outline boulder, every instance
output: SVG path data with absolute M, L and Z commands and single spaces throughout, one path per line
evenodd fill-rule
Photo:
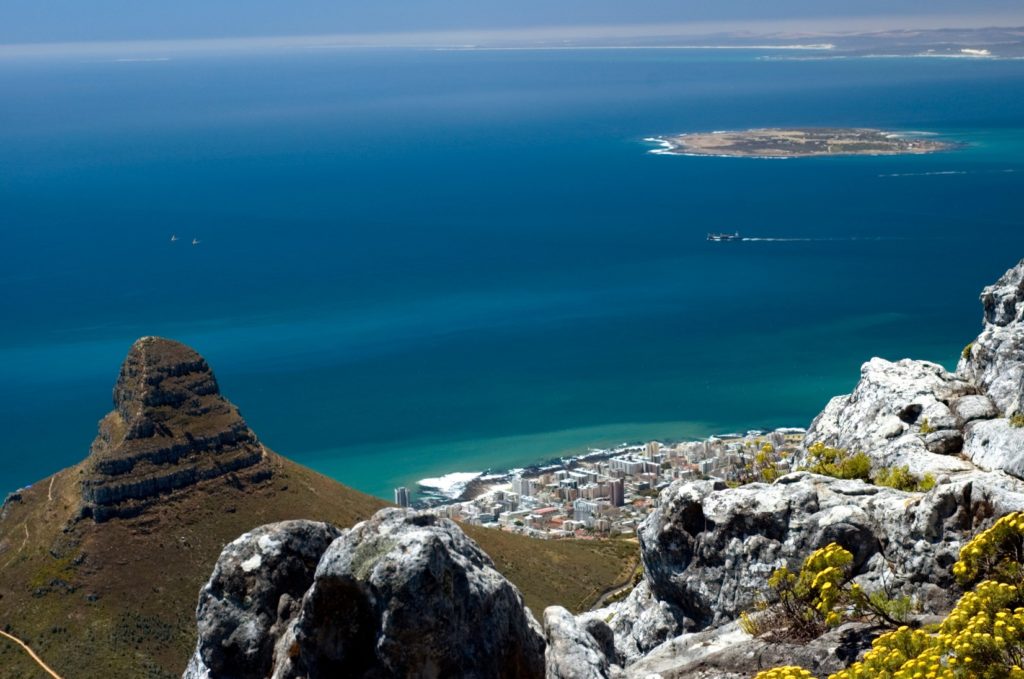
M 544 628 L 547 641 L 547 646 L 545 654 L 547 679 L 606 679 L 609 675 L 609 662 L 602 647 L 564 607 L 552 606 L 544 610 Z
M 868 454 L 876 466 L 906 466 L 916 474 L 945 474 L 973 470 L 974 466 L 954 456 L 962 446 L 962 435 L 958 428 L 959 422 L 948 404 L 960 401 L 977 390 L 973 385 L 933 363 L 906 359 L 896 362 L 873 358 L 862 366 L 861 379 L 851 394 L 833 398 L 813 422 L 805 438 L 809 445 L 820 441 L 830 446 Z
M 1024 478 L 1024 428 L 1012 426 L 1009 420 L 1001 418 L 973 422 L 968 425 L 964 453 L 975 465 L 986 470 L 1003 470 L 1019 478 Z
M 626 598 L 607 607 L 581 614 L 578 618 L 587 629 L 595 625 L 604 625 L 612 631 L 616 664 L 627 665 L 655 647 L 680 633 L 683 628 L 684 614 L 668 602 L 660 601 L 652 594 L 649 584 L 645 577 Z
M 302 522 L 267 527 L 244 536 L 227 547 L 203 596 L 198 613 L 200 640 L 184 679 L 250 678 L 311 679 L 334 677 L 420 677 L 539 678 L 545 675 L 545 643 L 540 627 L 523 604 L 520 592 L 495 570 L 490 559 L 453 522 L 428 514 L 387 508 L 345 532 Z M 280 560 L 298 554 L 304 567 L 281 573 Z M 303 546 L 302 531 L 313 531 L 308 544 Z
M 266 677 L 271 671 L 274 640 L 298 608 L 296 604 L 313 582 L 315 570 L 321 556 L 342 531 L 325 523 L 306 521 L 288 521 L 263 526 L 243 535 L 227 545 L 222 551 L 209 581 L 201 591 L 196 615 L 198 623 L 198 642 L 194 656 L 184 677 L 190 679 L 209 677 Z
M 957 373 L 980 387 L 990 398 L 1003 415 L 1011 415 L 1022 411 L 1022 397 L 1024 393 L 1024 302 L 1024 260 L 1006 272 L 995 284 L 985 287 L 980 297 L 984 311 L 982 332 L 966 350 L 958 365 Z
M 962 423 L 966 424 L 976 420 L 990 419 L 998 417 L 999 412 L 995 405 L 988 396 L 980 395 L 967 395 L 956 400 L 952 405 L 952 410 Z
M 964 474 L 925 493 L 911 493 L 796 471 L 769 485 L 760 483 L 728 489 L 709 481 L 677 482 L 662 493 L 660 506 L 647 518 L 638 531 L 646 579 L 654 596 L 675 612 L 687 631 L 696 631 L 728 622 L 754 607 L 771 572 L 784 565 L 795 571 L 811 551 L 835 541 L 854 554 L 854 570 L 867 590 L 885 584 L 891 591 L 917 597 L 931 585 L 941 589 L 952 585 L 949 568 L 956 559 L 961 545 L 995 516 L 1024 509 L 1024 484 L 1000 472 Z M 927 609 L 936 598 L 930 595 L 919 602 Z

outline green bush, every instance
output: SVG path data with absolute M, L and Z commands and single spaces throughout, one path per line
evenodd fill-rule
M 935 476 L 929 473 L 920 478 L 910 472 L 907 466 L 891 468 L 883 468 L 877 471 L 872 481 L 876 485 L 894 488 L 902 491 L 917 492 L 926 492 L 935 486 L 936 482 Z
M 842 479 L 853 479 L 870 480 L 871 462 L 869 457 L 863 453 L 851 453 L 844 449 L 825 446 L 822 442 L 817 442 L 807 449 L 808 454 L 806 470 L 814 473 L 826 475 Z
M 926 435 L 932 433 L 937 430 L 932 426 L 930 424 L 928 418 L 924 418 L 921 423 L 919 428 L 921 435 Z
M 961 355 L 962 359 L 970 359 L 973 346 L 973 342 L 966 345 L 963 349 Z
M 1009 422 L 1011 426 L 1016 428 L 1020 428 L 1024 427 L 1024 413 L 1018 413 L 1013 415 L 1009 418 Z

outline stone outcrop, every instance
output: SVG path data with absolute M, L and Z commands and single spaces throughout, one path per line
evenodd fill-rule
M 974 465 L 986 470 L 1002 470 L 1024 480 L 1024 428 L 1013 426 L 1007 418 L 976 421 L 968 425 L 964 453 Z
M 272 581 L 272 576 L 259 569 L 266 565 L 256 553 L 239 562 L 267 535 L 250 534 L 239 547 L 225 549 L 213 578 L 203 591 L 205 596 L 216 589 L 269 594 L 246 601 L 244 615 L 236 607 L 199 604 L 198 616 L 200 639 L 184 679 L 227 677 L 289 679 L 327 677 L 543 677 L 545 643 L 539 626 L 524 606 L 518 590 L 494 569 L 491 561 L 453 522 L 430 515 L 387 508 L 335 538 L 319 557 L 311 583 L 300 596 Z M 253 672 L 218 671 L 227 661 L 220 649 L 255 649 L 243 656 L 261 659 Z M 257 601 L 272 602 L 276 592 L 280 594 L 276 610 Z M 249 641 L 251 629 L 260 629 L 258 644 Z M 269 665 L 265 662 L 267 647 L 273 648 Z M 219 573 L 230 582 L 215 582 Z
M 609 675 L 609 661 L 606 655 L 607 648 L 603 647 L 565 608 L 558 606 L 551 606 L 544 611 L 544 628 L 547 641 L 547 648 L 545 653 L 546 667 L 546 679 L 606 679 Z
M 264 526 L 243 535 L 224 548 L 209 581 L 201 591 L 197 613 L 199 641 L 187 676 L 254 676 L 267 676 L 272 666 L 273 643 L 296 612 L 298 602 L 313 583 L 316 565 L 333 540 L 342 535 L 340 530 L 327 524 L 307 521 L 288 521 Z
M 943 591 L 952 584 L 949 568 L 956 559 L 961 545 L 992 517 L 1024 508 L 1024 485 L 1000 472 L 970 474 L 939 486 L 927 493 L 907 493 L 862 482 L 796 472 L 768 485 L 758 483 L 731 489 L 710 481 L 676 484 L 662 493 L 661 506 L 644 522 L 639 533 L 646 578 L 655 597 L 681 611 L 685 628 L 693 631 L 725 623 L 754 608 L 772 571 L 784 565 L 797 570 L 808 553 L 835 541 L 853 553 L 855 571 L 868 590 L 885 585 L 895 592 L 913 596 L 925 610 L 945 606 Z
M 648 580 L 644 578 L 626 598 L 605 608 L 581 614 L 580 619 L 585 625 L 604 624 L 612 630 L 614 654 L 605 653 L 612 664 L 627 665 L 665 641 L 682 632 L 682 614 L 677 608 L 665 601 L 660 601 L 652 594 Z
M 861 379 L 851 394 L 833 398 L 809 428 L 806 438 L 808 443 L 822 442 L 830 446 L 868 453 L 876 465 L 889 467 L 906 465 L 917 474 L 929 472 L 939 474 L 973 470 L 973 465 L 955 455 L 963 448 L 962 423 L 954 413 L 960 399 L 969 399 L 964 408 L 972 407 L 971 416 L 979 417 L 987 411 L 977 406 L 976 387 L 934 363 L 905 359 L 895 363 L 874 357 L 862 366 Z
M 114 409 L 100 422 L 99 431 L 84 466 L 82 485 L 83 514 L 101 522 L 113 517 L 131 517 L 144 511 L 159 497 L 206 481 L 230 475 L 233 484 L 265 480 L 271 473 L 263 447 L 240 415 L 236 407 L 220 395 L 217 382 L 205 359 L 182 343 L 155 337 L 145 337 L 135 342 L 123 364 L 113 393 Z
M 995 284 L 984 288 L 981 297 L 984 313 L 984 327 L 980 335 L 966 349 L 956 372 L 975 384 L 990 397 L 1002 415 L 1007 416 L 1024 411 L 1022 404 L 1024 397 L 1024 260 L 1003 275 Z

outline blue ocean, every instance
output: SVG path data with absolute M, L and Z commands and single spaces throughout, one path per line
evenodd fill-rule
M 725 430 L 807 424 L 831 396 L 853 388 L 862 362 L 873 356 L 925 358 L 951 366 L 980 327 L 979 291 L 1024 255 L 1024 61 L 923 58 L 810 59 L 755 50 L 648 50 L 512 51 L 336 50 L 137 61 L 77 58 L 0 61 L 0 492 L 13 490 L 82 459 L 106 410 L 120 361 L 137 336 L 161 335 L 187 342 L 209 359 L 225 392 L 268 446 L 356 488 L 388 498 L 393 487 L 449 472 L 506 468 L 623 441 L 697 437 Z M 771 160 L 653 155 L 653 135 L 763 126 L 861 126 L 930 133 L 962 144 L 956 150 L 924 156 Z M 738 231 L 756 241 L 706 242 L 708 231 Z

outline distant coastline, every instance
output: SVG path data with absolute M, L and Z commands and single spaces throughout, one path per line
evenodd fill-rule
M 824 128 L 758 128 L 739 131 L 719 131 L 650 137 L 644 140 L 660 145 L 652 153 L 662 155 L 676 155 L 783 159 L 806 157 L 916 155 L 940 152 L 956 148 L 956 143 L 935 139 L 930 133 L 889 131 L 871 128 Z

